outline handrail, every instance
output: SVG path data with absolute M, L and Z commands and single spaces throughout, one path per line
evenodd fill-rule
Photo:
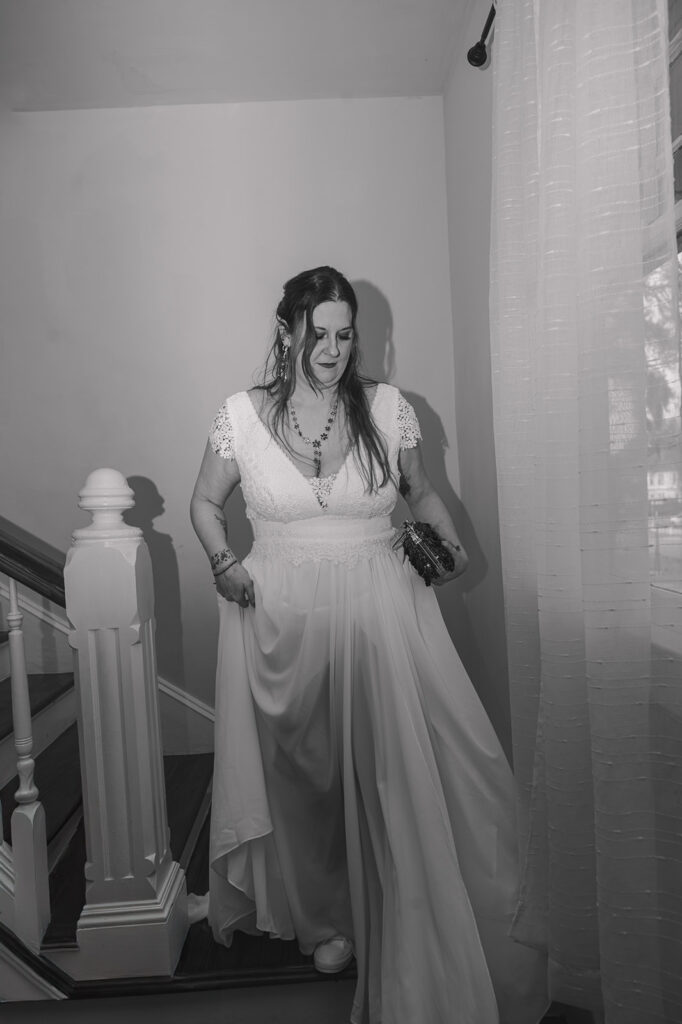
M 65 555 L 44 542 L 39 540 L 0 515 L 0 570 L 27 587 L 61 607 L 65 607 L 65 600 L 63 574 L 65 562 Z

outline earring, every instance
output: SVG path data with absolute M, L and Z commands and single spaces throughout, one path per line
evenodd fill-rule
M 284 318 L 278 315 L 276 319 L 281 350 L 278 354 L 276 375 L 279 381 L 283 384 L 287 382 L 289 375 L 289 359 L 291 340 L 289 328 L 287 323 Z
M 290 343 L 285 343 L 280 335 L 281 351 L 278 360 L 277 377 L 283 384 L 287 382 L 289 374 L 289 355 Z

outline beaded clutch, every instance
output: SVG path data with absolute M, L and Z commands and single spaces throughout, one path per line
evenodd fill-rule
M 447 549 L 434 529 L 428 523 L 405 521 L 402 526 L 393 544 L 393 548 L 403 547 L 404 557 L 408 558 L 415 569 L 428 586 L 436 579 L 453 570 L 455 565 L 451 552 Z

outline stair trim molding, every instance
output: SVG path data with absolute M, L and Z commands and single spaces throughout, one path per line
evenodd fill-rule
M 212 723 L 215 721 L 215 709 L 194 695 L 182 689 L 175 684 L 168 681 L 158 675 L 158 684 L 161 691 L 171 698 Z
M 50 999 L 63 999 L 71 997 L 74 991 L 74 981 L 52 961 L 47 957 L 32 951 L 7 927 L 0 922 L 0 960 L 13 966 L 20 963 L 24 965 L 24 976 L 35 980 L 43 986 L 43 990 Z M 4 969 L 0 965 L 0 975 Z
M 68 998 L 65 992 L 51 983 L 36 969 L 0 942 L 0 999 L 9 1002 L 21 1001 L 64 1000 Z

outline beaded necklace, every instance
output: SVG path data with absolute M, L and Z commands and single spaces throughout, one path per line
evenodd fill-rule
M 330 430 L 334 422 L 337 413 L 339 398 L 337 394 L 331 409 L 327 422 L 323 431 L 318 438 L 311 439 L 303 434 L 294 407 L 293 401 L 290 399 L 289 404 L 293 426 L 299 436 L 306 445 L 312 446 L 313 450 L 313 457 L 315 472 L 315 476 L 319 478 L 321 473 L 321 449 L 322 445 L 328 438 Z

